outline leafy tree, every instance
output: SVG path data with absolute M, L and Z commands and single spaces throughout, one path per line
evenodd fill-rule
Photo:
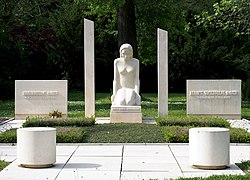
M 197 20 L 197 25 L 202 25 L 205 27 L 216 29 L 224 29 L 222 30 L 230 29 L 234 30 L 236 36 L 245 35 L 249 35 L 250 33 L 250 2 L 247 0 L 221 0 L 221 1 L 214 4 L 213 7 L 213 12 L 211 13 L 205 11 L 200 15 L 196 15 L 195 17 Z
M 209 34 L 213 33 L 213 39 L 219 39 L 215 42 L 212 42 L 216 44 L 210 53 L 206 54 L 215 55 L 212 62 L 216 62 L 215 57 L 218 63 L 224 66 L 224 68 L 220 68 L 222 66 L 215 66 L 219 68 L 218 70 L 216 67 L 216 72 L 220 72 L 219 70 L 224 70 L 224 76 L 220 76 L 218 77 L 235 78 L 239 78 L 243 80 L 243 84 L 242 88 L 243 92 L 242 95 L 243 99 L 250 99 L 250 51 L 249 53 L 250 45 L 249 37 L 250 31 L 250 5 L 249 1 L 245 0 L 221 0 L 213 5 L 213 11 L 209 12 L 205 11 L 200 14 L 195 16 L 196 24 L 195 28 L 202 28 L 206 35 L 211 36 Z

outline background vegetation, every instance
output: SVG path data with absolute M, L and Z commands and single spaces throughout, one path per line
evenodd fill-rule
M 243 80 L 243 99 L 250 99 L 250 65 L 249 16 L 250 3 L 246 0 L 212 0 L 208 1 L 198 0 L 158 0 L 157 2 L 144 0 L 102 0 L 45 0 L 0 0 L 1 5 L 0 10 L 0 100 L 14 98 L 14 80 L 21 79 L 67 79 L 69 83 L 69 88 L 78 90 L 83 89 L 84 81 L 83 48 L 83 19 L 87 18 L 95 22 L 96 88 L 97 92 L 110 92 L 112 88 L 113 70 L 113 61 L 118 55 L 118 46 L 125 41 L 130 42 L 135 50 L 135 56 L 139 58 L 141 65 L 140 77 L 141 81 L 141 92 L 157 92 L 157 74 L 156 63 L 157 59 L 156 34 L 157 27 L 169 31 L 169 82 L 170 92 L 185 92 L 185 79 L 217 79 L 238 78 Z M 125 26 L 120 25 L 123 21 Z M 126 34 L 128 32 L 133 34 Z

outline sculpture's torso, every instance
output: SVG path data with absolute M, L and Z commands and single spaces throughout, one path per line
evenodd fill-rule
M 121 88 L 129 88 L 134 89 L 135 87 L 135 79 L 137 67 L 137 63 L 135 59 L 132 59 L 128 62 L 124 62 L 123 59 L 119 58 L 118 60 L 117 58 L 117 67 L 118 73 L 120 77 L 120 81 L 119 83 Z

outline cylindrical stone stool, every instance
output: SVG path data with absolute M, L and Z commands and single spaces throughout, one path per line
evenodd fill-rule
M 194 168 L 207 169 L 223 169 L 227 167 L 229 165 L 230 161 L 230 133 L 229 129 L 225 128 L 209 127 L 206 127 L 202 128 L 191 128 L 189 131 L 189 160 L 191 164 L 192 164 Z
M 23 128 L 17 129 L 17 159 L 20 166 L 31 168 L 38 168 L 51 167 L 56 161 L 56 128 L 44 127 L 31 127 L 29 128 Z

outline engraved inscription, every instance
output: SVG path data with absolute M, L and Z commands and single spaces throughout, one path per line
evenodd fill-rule
M 191 96 L 196 96 L 201 99 L 230 99 L 232 95 L 233 96 L 236 96 L 240 93 L 236 90 L 206 90 L 202 91 L 190 91 L 189 94 Z
M 55 99 L 56 97 L 57 95 L 58 97 L 59 92 L 57 91 L 23 91 L 23 96 L 26 96 L 23 98 L 28 99 Z

